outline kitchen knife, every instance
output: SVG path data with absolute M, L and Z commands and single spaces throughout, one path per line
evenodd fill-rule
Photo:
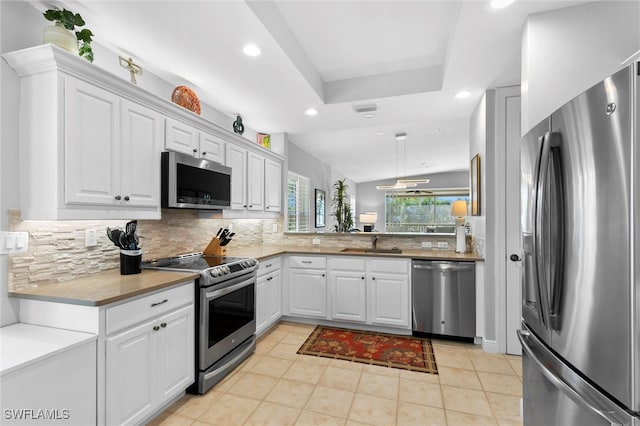
M 221 234 L 223 230 L 222 226 L 221 229 L 220 227 L 216 235 L 216 238 L 220 237 Z

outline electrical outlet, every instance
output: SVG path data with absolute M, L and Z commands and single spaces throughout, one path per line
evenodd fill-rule
M 272 224 L 272 231 L 273 233 L 277 233 L 278 231 L 278 225 L 279 224 L 276 223 Z
M 315 245 L 320 245 L 321 243 L 321 239 L 317 238 L 313 238 L 312 240 L 312 244 Z
M 27 252 L 29 243 L 29 236 L 28 232 L 0 232 L 0 254 L 11 254 Z
M 443 242 L 439 241 L 438 243 L 437 241 L 437 247 L 440 248 L 444 248 L 444 249 L 448 248 L 448 244 L 447 242 Z
M 85 247 L 91 247 L 96 246 L 98 245 L 97 240 L 97 234 L 95 229 L 85 229 Z
M 432 242 L 428 241 L 424 242 L 422 242 L 421 245 L 422 248 L 432 248 Z

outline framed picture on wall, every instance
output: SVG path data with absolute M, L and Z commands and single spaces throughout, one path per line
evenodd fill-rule
M 481 197 L 480 164 L 480 157 L 478 153 L 472 158 L 470 167 L 471 181 L 470 195 L 471 211 L 471 216 L 479 216 L 481 213 L 481 205 L 480 201 Z
M 326 195 L 325 190 L 315 189 L 315 227 L 318 228 L 325 227 L 325 211 Z

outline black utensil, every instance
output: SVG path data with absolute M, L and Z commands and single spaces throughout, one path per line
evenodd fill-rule
M 223 230 L 222 226 L 220 229 L 219 227 L 218 233 L 217 231 L 216 237 L 220 237 L 221 234 Z

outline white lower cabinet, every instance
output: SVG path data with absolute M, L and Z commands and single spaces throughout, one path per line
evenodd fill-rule
M 261 261 L 259 266 L 256 289 L 256 331 L 257 335 L 261 334 L 278 321 L 282 315 L 282 290 L 281 267 L 281 261 L 280 257 L 276 257 Z
M 298 316 L 318 318 L 327 318 L 327 307 L 326 260 L 324 257 L 310 256 L 290 256 L 289 261 L 288 284 L 288 313 L 294 316 Z
M 328 258 L 328 286 L 330 305 L 330 318 L 336 320 L 365 323 L 367 319 L 366 316 L 366 295 L 365 260 L 361 258 L 345 257 L 332 257 Z
M 157 315 L 122 331 L 107 337 L 106 344 L 106 425 L 132 424 L 139 423 L 164 404 L 188 387 L 194 379 L 194 308 L 192 304 Z M 157 303 L 165 304 L 164 300 L 184 300 L 184 291 L 155 296 L 151 296 L 132 302 L 132 308 L 146 309 L 152 316 Z M 120 305 L 122 313 L 128 309 L 125 305 Z M 193 292 L 193 288 L 188 288 L 189 293 Z
M 410 312 L 411 301 L 409 273 L 410 260 L 404 259 L 365 258 L 346 256 L 328 257 L 328 298 L 330 305 L 330 319 L 336 320 L 402 328 L 406 329 L 410 328 Z

